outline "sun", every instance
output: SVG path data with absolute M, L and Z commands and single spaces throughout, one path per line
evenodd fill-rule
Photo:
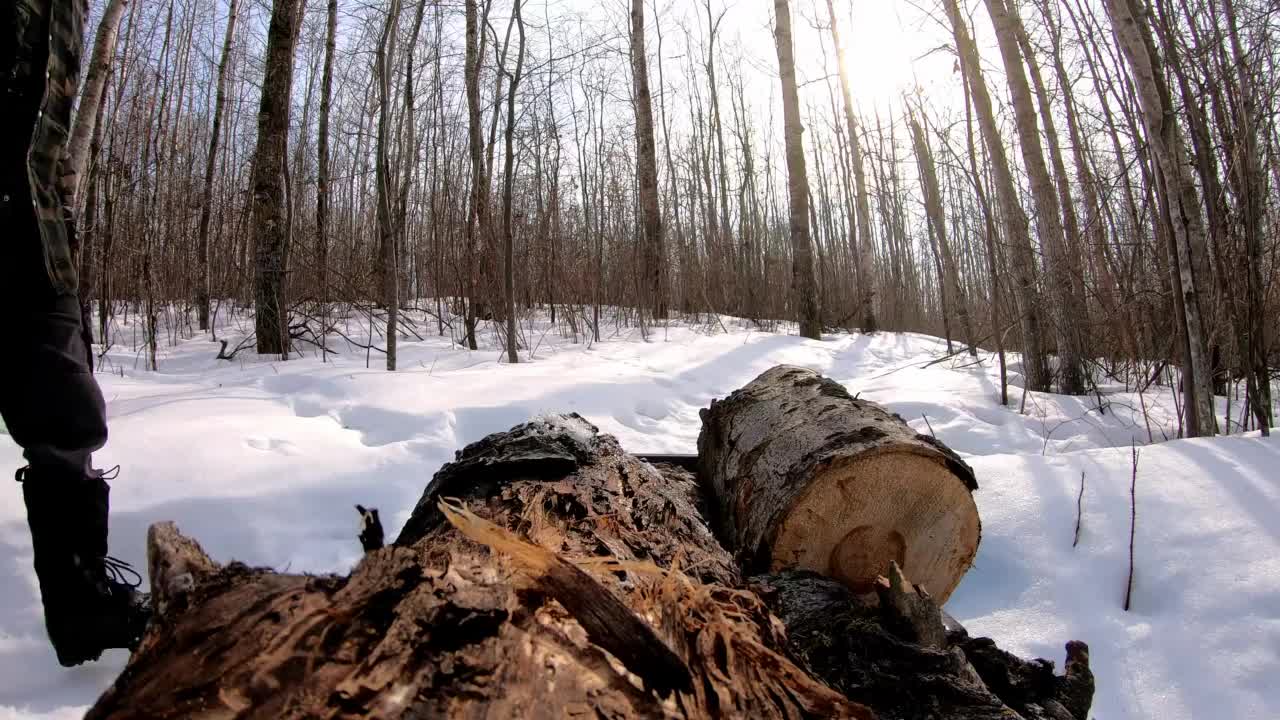
M 939 26 L 910 4 L 880 0 L 855 0 L 852 4 L 852 14 L 844 13 L 840 16 L 842 40 L 845 46 L 845 62 L 855 102 L 865 109 L 898 105 L 903 94 L 940 83 L 950 83 L 952 60 L 948 54 L 937 51 L 948 39 Z M 841 5 L 837 2 L 837 11 L 841 13 Z

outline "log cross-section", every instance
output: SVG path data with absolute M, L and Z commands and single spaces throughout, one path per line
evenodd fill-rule
M 946 601 L 972 563 L 980 538 L 980 523 L 972 492 L 978 487 L 971 467 L 935 438 L 914 432 L 901 418 L 868 401 L 853 398 L 843 386 L 808 369 L 779 365 L 702 412 L 702 429 L 698 441 L 700 477 L 716 504 L 714 521 L 721 538 L 751 571 L 806 569 L 841 580 L 855 592 L 870 593 L 878 576 L 887 575 L 891 560 L 941 603 Z

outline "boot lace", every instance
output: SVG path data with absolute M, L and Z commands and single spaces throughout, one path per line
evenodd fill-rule
M 113 582 L 134 589 L 140 588 L 142 581 L 142 577 L 130 564 L 112 556 L 104 556 L 103 565 L 108 578 Z

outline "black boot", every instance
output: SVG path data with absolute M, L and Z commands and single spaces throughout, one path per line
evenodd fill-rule
M 100 472 L 72 474 L 26 467 L 17 473 L 17 479 L 22 482 L 48 633 L 60 663 L 68 667 L 99 659 L 103 651 L 110 648 L 136 649 L 151 615 L 149 597 L 137 591 L 142 577 L 128 565 L 107 555 L 107 524 L 109 487 Z

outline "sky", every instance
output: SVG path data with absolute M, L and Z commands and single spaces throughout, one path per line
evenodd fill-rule
M 955 56 L 943 47 L 951 42 L 950 31 L 919 6 L 932 6 L 932 0 L 923 0 L 919 3 L 905 0 L 835 0 L 846 56 L 846 66 L 856 104 L 864 111 L 899 105 L 902 93 L 922 88 L 928 96 L 949 94 L 951 88 L 958 87 L 953 69 Z M 829 63 L 825 67 L 834 69 L 834 54 L 826 28 L 829 22 L 824 0 L 792 0 L 793 30 L 800 82 L 820 80 L 824 72 L 823 52 L 828 53 Z M 767 0 L 729 0 L 724 22 L 726 36 L 739 38 L 758 60 L 756 67 L 770 74 L 759 80 L 776 83 L 776 58 L 772 34 L 772 3 Z M 684 4 L 695 5 L 691 0 L 671 0 L 669 13 Z

